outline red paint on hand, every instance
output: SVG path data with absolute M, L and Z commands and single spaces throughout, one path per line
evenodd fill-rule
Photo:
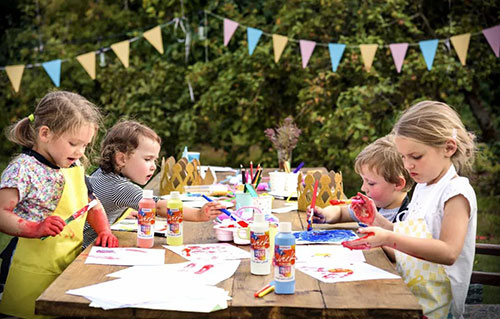
M 342 242 L 342 246 L 347 248 L 351 250 L 357 249 L 360 250 L 371 249 L 371 245 L 367 243 L 361 244 L 355 244 L 361 240 L 363 240 L 371 236 L 373 236 L 376 234 L 373 232 L 367 232 L 365 236 L 354 240 Z
M 35 222 L 29 221 L 19 218 L 18 222 L 19 224 L 20 230 L 18 235 L 22 237 L 33 238 L 39 238 L 49 236 L 55 236 L 59 234 L 63 229 L 66 224 L 59 216 L 50 216 L 41 222 Z

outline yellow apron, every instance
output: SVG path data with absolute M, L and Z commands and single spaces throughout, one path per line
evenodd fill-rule
M 419 303 L 423 308 L 424 315 L 431 319 L 436 318 L 447 318 L 451 306 L 452 296 L 450 281 L 446 273 L 443 265 L 426 261 L 416 258 L 395 250 L 397 269 L 412 292 L 417 298 Z M 424 219 L 412 219 L 405 221 L 394 223 L 394 232 L 421 238 L 432 238 L 432 234 L 428 230 L 427 226 Z
M 35 301 L 41 294 L 63 271 L 80 253 L 83 237 L 83 229 L 86 218 L 85 214 L 67 224 L 61 233 L 54 237 L 49 237 L 44 240 L 37 238 L 19 238 L 12 259 L 0 306 L 0 313 L 8 314 L 25 318 L 52 318 L 45 316 L 34 316 Z M 59 216 L 64 220 L 88 203 L 88 195 L 83 168 L 79 166 L 61 169 L 65 182 L 61 198 L 55 210 L 52 215 Z

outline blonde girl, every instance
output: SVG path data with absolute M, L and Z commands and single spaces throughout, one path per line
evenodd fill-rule
M 49 93 L 41 99 L 34 113 L 14 124 L 8 131 L 8 139 L 22 146 L 22 153 L 12 160 L 2 174 L 0 185 L 0 228 L 2 239 L 10 243 L 1 252 L 2 262 L 3 294 L 0 304 L 0 313 L 21 317 L 35 317 L 34 312 L 35 300 L 77 256 L 81 251 L 84 224 L 86 219 L 99 234 L 98 245 L 115 247 L 119 244 L 116 238 L 111 232 L 104 212 L 100 203 L 67 224 L 65 220 L 84 207 L 94 197 L 87 187 L 83 168 L 78 161 L 84 157 L 85 148 L 92 142 L 99 126 L 100 114 L 95 106 L 80 95 L 68 92 L 59 91 Z M 8 276 L 4 271 L 8 268 Z
M 432 101 L 423 101 L 413 106 L 404 113 L 394 127 L 395 144 L 402 157 L 405 167 L 417 184 L 404 221 L 394 224 L 392 231 L 376 227 L 360 229 L 361 233 L 373 233 L 354 245 L 368 244 L 372 247 L 383 246 L 395 249 L 395 257 L 398 270 L 411 290 L 415 294 L 423 308 L 425 316 L 429 318 L 463 318 L 464 306 L 472 271 L 475 246 L 477 205 L 475 193 L 467 178 L 459 175 L 471 169 L 475 152 L 474 135 L 468 132 L 456 112 L 444 103 Z M 365 203 L 356 205 L 352 209 L 360 211 L 373 204 L 364 196 Z

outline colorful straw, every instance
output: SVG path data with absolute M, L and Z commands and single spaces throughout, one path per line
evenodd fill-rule
M 274 291 L 275 287 L 274 285 L 274 281 L 272 281 L 272 282 L 262 288 L 253 294 L 255 298 L 260 298 L 273 291 Z
M 303 167 L 305 163 L 303 162 L 301 162 L 293 172 L 294 173 L 298 173 L 299 170 Z

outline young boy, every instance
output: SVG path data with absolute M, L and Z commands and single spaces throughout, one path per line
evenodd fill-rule
M 382 226 L 387 223 L 392 222 L 401 221 L 406 212 L 409 201 L 408 192 L 412 187 L 414 183 L 406 169 L 404 167 L 402 159 L 394 144 L 392 135 L 388 135 L 376 140 L 359 153 L 355 161 L 355 172 L 360 175 L 363 181 L 361 189 L 367 196 L 373 200 L 380 213 L 376 215 L 373 225 Z M 330 206 L 323 208 L 316 207 L 313 216 L 313 222 L 318 223 L 332 223 L 350 222 L 354 221 L 359 222 L 350 207 L 345 206 Z M 306 212 L 310 213 L 309 206 Z

